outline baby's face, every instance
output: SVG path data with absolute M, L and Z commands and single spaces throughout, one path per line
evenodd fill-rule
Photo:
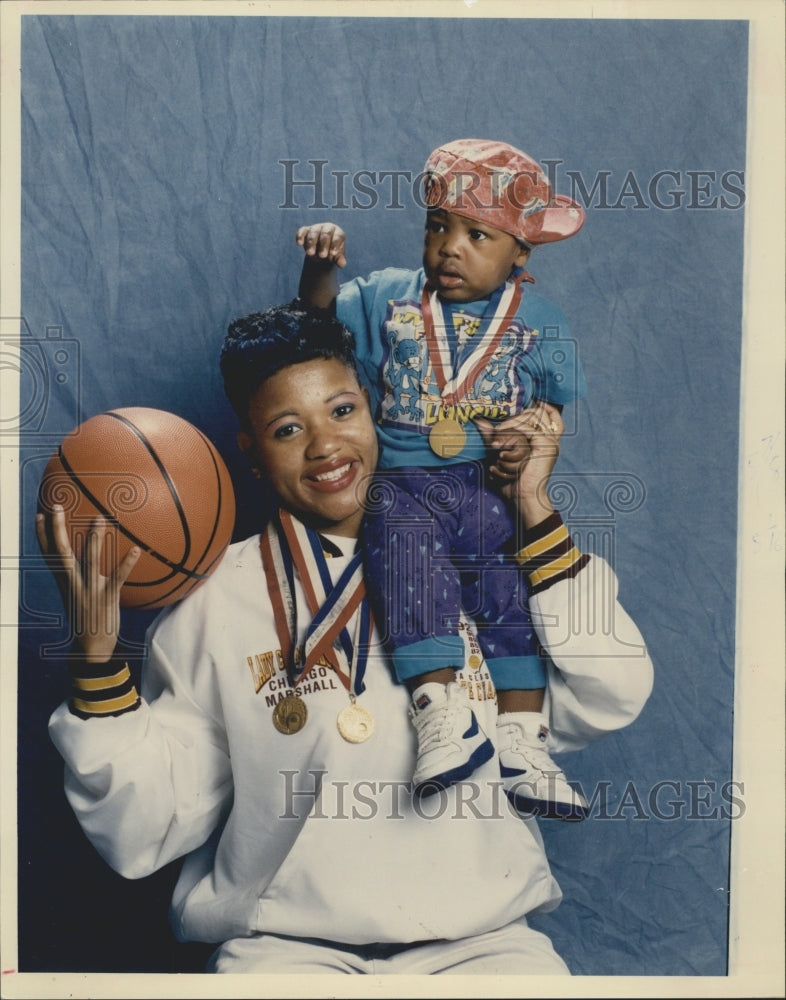
M 423 266 L 430 282 L 445 301 L 461 303 L 485 298 L 506 281 L 515 268 L 525 265 L 530 253 L 509 234 L 480 222 L 468 219 L 442 209 L 429 210 L 426 218 Z

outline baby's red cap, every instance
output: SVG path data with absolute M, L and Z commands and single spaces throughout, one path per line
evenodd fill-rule
M 476 139 L 461 139 L 440 146 L 431 153 L 425 165 L 425 200 L 428 208 L 441 208 L 508 233 L 530 246 L 563 240 L 577 233 L 586 220 L 583 208 L 568 197 L 555 194 L 541 166 L 526 153 L 504 142 Z

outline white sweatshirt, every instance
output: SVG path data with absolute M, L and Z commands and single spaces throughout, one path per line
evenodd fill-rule
M 555 907 L 562 896 L 547 862 L 536 820 L 522 820 L 507 805 L 495 756 L 470 781 L 414 804 L 410 792 L 416 745 L 405 688 L 396 684 L 379 647 L 370 655 L 359 703 L 373 714 L 377 728 L 367 743 L 348 743 L 338 733 L 336 718 L 350 697 L 330 667 L 317 667 L 298 688 L 309 714 L 302 730 L 284 735 L 273 725 L 273 707 L 288 690 L 256 536 L 231 546 L 216 572 L 199 590 L 163 612 L 151 628 L 140 701 L 135 709 L 113 717 L 79 718 L 65 702 L 52 715 L 49 733 L 66 762 L 65 793 L 88 837 L 113 869 L 130 879 L 146 876 L 180 856 L 186 858 L 172 900 L 172 923 L 178 939 L 215 942 L 259 932 L 320 938 L 349 944 L 454 939 L 486 931 L 526 914 Z M 652 668 L 641 634 L 616 600 L 616 576 L 602 559 L 592 556 L 573 578 L 562 578 L 530 598 L 533 620 L 551 659 L 549 689 L 552 751 L 573 750 L 636 719 L 652 688 Z M 469 691 L 480 724 L 494 738 L 497 697 L 484 664 L 456 675 Z M 327 561 L 335 579 L 348 560 L 336 557 Z M 475 649 L 469 629 L 464 630 L 469 655 Z

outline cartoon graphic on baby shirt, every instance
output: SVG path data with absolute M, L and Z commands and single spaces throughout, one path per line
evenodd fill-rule
M 516 319 L 504 332 L 486 367 L 466 389 L 463 397 L 447 406 L 435 377 L 420 309 L 411 302 L 391 302 L 383 331 L 387 353 L 384 368 L 384 394 L 381 404 L 382 422 L 418 430 L 432 424 L 449 410 L 462 423 L 481 415 L 493 420 L 504 419 L 528 405 L 532 396 L 533 380 L 520 361 L 531 349 L 537 335 Z M 457 309 L 453 314 L 453 329 L 446 334 L 455 366 L 475 350 L 473 338 L 481 326 L 481 318 Z
M 516 347 L 516 337 L 513 330 L 508 330 L 504 335 L 499 347 L 491 359 L 485 371 L 478 381 L 479 396 L 493 404 L 502 404 L 509 401 L 513 393 L 514 372 L 512 370 L 514 362 L 513 358 Z
M 384 417 L 391 420 L 403 416 L 410 418 L 401 422 L 412 424 L 421 424 L 425 413 L 417 403 L 422 394 L 427 394 L 424 381 L 429 370 L 426 344 L 421 331 L 418 337 L 414 324 L 406 321 L 398 323 L 394 322 L 385 325 L 389 349 L 388 361 L 384 371 L 386 392 L 382 405 Z

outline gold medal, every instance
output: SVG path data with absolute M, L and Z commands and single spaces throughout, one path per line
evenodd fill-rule
M 363 743 L 371 737 L 375 728 L 375 721 L 372 715 L 364 708 L 358 705 L 353 699 L 352 703 L 344 708 L 337 717 L 337 725 L 339 732 L 344 739 L 351 743 Z
M 466 439 L 466 433 L 460 421 L 452 418 L 441 418 L 430 428 L 428 440 L 432 451 L 441 458 L 450 458 L 460 454 L 464 447 Z
M 276 706 L 273 713 L 273 721 L 276 728 L 279 732 L 288 735 L 299 732 L 305 724 L 308 716 L 307 708 L 304 701 L 296 695 L 286 695 Z

